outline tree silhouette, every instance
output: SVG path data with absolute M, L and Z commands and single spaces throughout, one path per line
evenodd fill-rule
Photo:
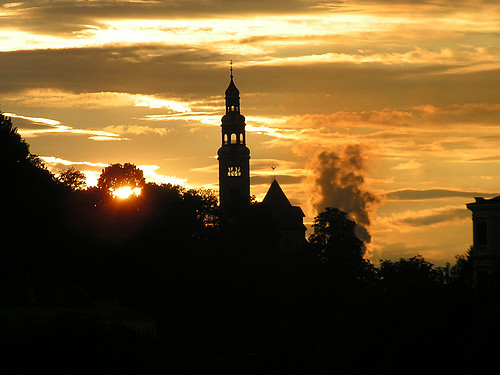
M 470 246 L 468 250 L 464 254 L 455 256 L 456 261 L 455 265 L 452 266 L 450 270 L 451 282 L 464 286 L 471 281 L 473 273 L 472 266 L 471 255 L 473 251 L 473 246 Z
M 142 188 L 145 183 L 145 179 L 143 175 L 143 171 L 139 169 L 132 163 L 127 163 L 123 164 L 118 163 L 114 164 L 111 164 L 103 170 L 98 180 L 97 186 L 102 190 L 109 193 L 118 188 L 121 187 L 127 186 L 131 188 Z
M 59 175 L 57 179 L 58 181 L 72 190 L 83 190 L 86 186 L 86 176 L 81 172 L 72 167 L 66 170 Z
M 426 261 L 421 255 L 417 255 L 407 259 L 402 258 L 398 261 L 382 260 L 380 266 L 379 275 L 382 281 L 382 284 L 387 291 L 411 295 L 414 293 L 426 291 L 444 284 L 446 275 L 443 268 L 434 266 L 433 263 Z
M 330 262 L 337 262 L 349 264 L 355 264 L 362 261 L 364 250 L 364 244 L 355 234 L 356 223 L 348 218 L 348 214 L 336 208 L 328 207 L 324 211 L 318 214 L 314 220 L 313 229 L 313 233 L 309 238 L 309 242 L 316 246 L 323 257 Z
M 17 128 L 13 126 L 11 118 L 6 117 L 0 112 L 0 162 L 4 166 L 10 167 L 9 169 L 17 167 L 19 164 L 27 161 L 30 154 L 28 145 L 17 132 Z

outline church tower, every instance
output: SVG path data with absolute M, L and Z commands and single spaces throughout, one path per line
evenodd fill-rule
M 250 151 L 246 145 L 245 122 L 245 117 L 240 114 L 240 100 L 239 91 L 233 81 L 233 69 L 231 65 L 230 83 L 225 92 L 225 102 L 226 112 L 221 121 L 221 131 L 222 135 L 221 146 L 218 151 L 219 169 L 219 190 L 221 214 L 224 222 L 229 223 L 246 211 L 250 204 L 250 186 L 249 167 Z

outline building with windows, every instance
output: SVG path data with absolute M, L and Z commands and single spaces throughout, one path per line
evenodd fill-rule
M 230 228 L 240 230 L 242 225 L 262 233 L 272 233 L 280 249 L 301 247 L 305 242 L 305 233 L 306 229 L 303 223 L 304 214 L 300 207 L 291 205 L 288 199 L 276 180 L 273 181 L 262 203 L 250 207 L 250 151 L 246 144 L 245 118 L 240 112 L 240 93 L 234 82 L 233 71 L 231 66 L 230 83 L 225 92 L 225 113 L 221 121 L 221 146 L 218 151 L 219 171 L 219 191 L 221 219 L 223 228 Z
M 472 211 L 473 231 L 473 247 L 471 255 L 474 281 L 476 285 L 487 283 L 494 277 L 500 281 L 500 196 L 489 199 L 480 197 L 476 197 L 474 202 L 466 205 L 468 209 Z
M 245 122 L 245 118 L 240 112 L 240 100 L 239 91 L 233 81 L 232 66 L 231 68 L 230 83 L 225 92 L 225 114 L 222 118 L 221 129 L 222 137 L 221 142 L 221 146 L 218 151 L 219 169 L 219 185 L 220 207 L 223 223 L 233 222 L 245 214 L 250 205 L 250 169 L 249 165 L 250 155 L 250 151 L 246 145 Z

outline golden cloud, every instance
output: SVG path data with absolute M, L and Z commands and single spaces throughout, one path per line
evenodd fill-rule
M 186 102 L 174 99 L 168 99 L 153 95 L 132 94 L 120 92 L 92 92 L 75 94 L 67 91 L 51 89 L 30 89 L 23 92 L 10 94 L 8 100 L 18 104 L 22 104 L 26 106 L 35 107 L 70 108 L 93 108 L 91 109 L 104 108 L 129 107 L 165 108 L 177 113 L 187 113 L 191 112 L 190 104 Z
M 115 125 L 102 128 L 102 131 L 114 133 L 123 135 L 127 134 L 134 135 L 146 135 L 151 134 L 163 136 L 170 134 L 175 130 L 171 128 L 158 128 L 146 126 L 134 125 Z
M 78 129 L 63 125 L 58 121 L 56 120 L 27 116 L 8 113 L 7 116 L 26 120 L 36 125 L 43 125 L 38 128 L 26 128 L 20 127 L 19 130 L 20 134 L 25 138 L 30 138 L 47 135 L 62 134 L 81 135 L 85 135 L 89 136 L 89 139 L 100 141 L 105 140 L 120 141 L 129 139 L 125 138 L 122 138 L 117 134 L 100 130 L 84 129 Z

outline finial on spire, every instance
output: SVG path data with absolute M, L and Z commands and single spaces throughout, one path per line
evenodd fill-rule
M 232 80 L 233 76 L 233 60 L 230 60 L 230 77 Z
M 276 166 L 272 165 L 274 166 L 271 166 L 271 168 L 273 171 L 273 181 L 276 181 L 276 173 L 275 175 Z

